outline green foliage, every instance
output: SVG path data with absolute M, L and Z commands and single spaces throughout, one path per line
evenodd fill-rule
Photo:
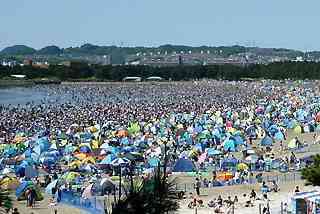
M 208 79 L 223 79 L 227 80 L 256 79 L 273 79 L 277 80 L 290 79 L 294 80 L 307 79 L 320 79 L 320 63 L 312 62 L 281 62 L 264 65 L 259 65 L 257 64 L 244 66 L 236 65 L 209 65 L 205 66 L 201 65 L 189 66 L 179 66 L 159 67 L 145 66 L 141 65 L 137 66 L 129 65 L 114 66 L 108 65 L 104 66 L 100 65 L 90 65 L 80 62 L 72 62 L 70 66 L 54 65 L 50 65 L 48 69 L 27 66 L 19 67 L 21 66 L 10 67 L 0 66 L 0 78 L 6 77 L 12 74 L 21 74 L 26 75 L 28 79 L 43 78 L 57 78 L 61 80 L 88 79 L 115 81 L 121 81 L 124 77 L 131 76 L 137 76 L 144 79 L 153 76 L 159 76 L 166 80 L 170 80 L 178 81 L 185 80 Z
M 308 166 L 302 170 L 302 178 L 306 180 L 306 183 L 307 185 L 320 186 L 320 156 L 318 153 L 315 157 L 314 155 L 314 162 L 313 164 Z
M 162 172 L 159 170 L 153 177 L 148 180 L 144 181 L 140 184 L 136 185 L 127 195 L 127 196 L 117 201 L 115 205 L 112 210 L 112 214 L 137 214 L 135 213 L 144 214 L 163 214 L 167 213 L 171 211 L 176 211 L 179 207 L 178 202 L 178 198 L 175 189 L 175 185 L 174 181 L 169 182 Z

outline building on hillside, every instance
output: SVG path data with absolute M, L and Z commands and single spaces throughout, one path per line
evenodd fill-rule
M 161 81 L 164 79 L 162 77 L 156 76 L 152 76 L 147 78 L 146 77 L 146 81 Z
M 33 61 L 30 59 L 26 59 L 23 61 L 23 65 L 26 66 L 32 66 L 33 65 Z
M 141 79 L 143 78 L 139 77 L 127 77 L 123 78 L 123 81 L 130 82 L 141 82 Z

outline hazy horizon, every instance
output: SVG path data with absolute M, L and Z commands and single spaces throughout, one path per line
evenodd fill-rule
M 0 49 L 14 45 L 26 45 L 38 49 L 51 45 L 56 45 L 62 48 L 80 46 L 86 43 L 97 45 L 137 46 L 144 46 L 151 47 L 168 44 L 194 46 L 228 46 L 232 45 L 253 46 L 268 48 L 285 48 L 305 51 L 320 50 L 320 44 L 317 38 L 320 32 L 317 26 L 320 15 L 317 11 L 320 6 L 320 1 L 312 0 L 307 2 L 291 0 L 278 1 L 274 0 L 263 2 L 255 0 L 248 0 L 240 2 L 231 1 L 203 0 L 199 2 L 187 2 L 179 0 L 174 1 L 166 0 L 159 1 L 151 0 L 129 0 L 90 2 L 83 0 L 57 0 L 53 1 L 45 0 L 27 0 L 11 1 L 5 0 L 1 7 Z

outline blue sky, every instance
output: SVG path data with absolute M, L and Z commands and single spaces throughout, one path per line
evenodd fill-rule
M 0 7 L 0 49 L 10 45 L 23 44 L 37 48 L 53 44 L 63 47 L 77 46 L 86 43 L 102 45 L 147 46 L 157 46 L 162 44 L 201 45 L 217 46 L 222 45 L 252 45 L 264 47 L 281 47 L 305 50 L 320 50 L 320 15 L 318 11 L 320 7 L 320 0 L 233 0 L 190 0 L 2 0 Z

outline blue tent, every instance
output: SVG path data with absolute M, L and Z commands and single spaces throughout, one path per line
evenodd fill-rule
M 260 141 L 261 146 L 272 146 L 273 142 L 272 138 L 268 136 L 265 136 L 261 141 L 261 143 Z
M 58 180 L 55 180 L 50 183 L 48 185 L 45 189 L 45 192 L 48 194 L 52 194 L 52 189 L 57 186 Z
M 223 160 L 222 165 L 223 168 L 231 167 L 235 167 L 238 162 L 239 161 L 235 158 L 227 158 Z
M 16 167 L 15 171 L 16 175 L 21 177 L 25 176 L 25 171 L 26 167 L 30 165 L 25 159 L 24 161 L 23 161 Z
M 233 138 L 236 143 L 236 145 L 243 145 L 244 143 L 244 141 L 241 136 L 237 135 L 233 137 Z
M 212 149 L 214 148 L 209 148 L 207 151 L 208 156 L 211 156 L 218 155 L 222 154 L 222 152 L 218 150 Z
M 35 152 L 36 150 L 38 154 L 40 154 L 45 151 L 47 151 L 50 147 L 50 143 L 48 138 L 44 137 L 41 138 L 40 138 L 36 141 L 36 145 L 37 145 L 34 150 Z
M 160 162 L 161 161 L 157 158 L 151 158 L 148 160 L 148 164 L 151 166 L 149 167 L 157 167 Z
M 105 165 L 110 164 L 111 164 L 111 162 L 117 158 L 114 154 L 110 154 L 106 156 L 99 164 L 107 164 Z
M 225 151 L 235 152 L 236 148 L 235 149 L 236 145 L 236 144 L 234 140 L 230 139 L 229 139 L 225 141 L 223 146 Z
M 174 166 L 172 171 L 175 172 L 192 172 L 196 171 L 196 168 L 194 164 L 191 160 L 182 158 L 178 159 L 180 160 L 177 160 Z
M 201 153 L 203 151 L 203 147 L 201 143 L 197 143 L 194 147 L 195 149 L 200 151 Z
M 274 124 L 272 125 L 268 128 L 268 131 L 272 137 L 273 135 L 274 137 L 275 133 L 279 132 L 279 128 L 275 125 Z
M 18 187 L 16 190 L 16 197 L 19 198 L 25 191 L 28 187 L 33 187 L 33 183 L 30 181 L 23 181 Z
M 284 140 L 284 136 L 282 132 L 280 131 L 277 132 L 277 134 L 276 132 L 274 136 L 275 140 L 279 141 L 283 141 Z

